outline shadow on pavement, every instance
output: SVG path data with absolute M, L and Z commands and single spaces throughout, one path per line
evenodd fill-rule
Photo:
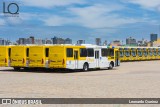
M 111 70 L 107 69 L 91 69 L 88 71 L 76 70 L 62 69 L 45 69 L 41 68 L 43 69 L 37 68 L 32 68 L 30 69 L 22 69 L 18 71 L 16 71 L 13 69 L 1 69 L 0 72 L 20 72 L 35 73 L 75 73 L 90 72 L 95 72 L 107 70 L 108 71 L 112 71 L 117 70 L 115 68 Z

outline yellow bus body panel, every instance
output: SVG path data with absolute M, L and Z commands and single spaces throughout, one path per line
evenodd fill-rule
M 45 61 L 49 59 L 46 57 L 45 56 L 45 48 L 49 48 L 46 46 L 30 46 L 29 49 L 29 67 L 45 67 Z
M 7 67 L 8 65 L 9 59 L 8 52 L 9 46 L 0 46 L 0 67 Z
M 66 68 L 66 62 L 69 61 L 73 61 L 74 59 L 74 51 L 78 51 L 79 55 L 78 53 L 78 60 L 86 60 L 86 57 L 82 58 L 84 57 L 80 57 L 80 48 L 87 48 L 84 46 L 71 46 L 59 45 L 55 45 L 57 46 L 53 46 L 49 47 L 49 59 L 48 57 L 49 63 L 49 68 Z M 66 49 L 68 48 L 72 48 L 73 50 L 73 57 L 66 57 Z
M 26 67 L 27 59 L 26 52 L 27 46 L 14 46 L 12 47 L 11 48 L 11 67 Z
M 65 47 L 63 46 L 53 46 L 49 48 L 49 67 L 52 68 L 66 68 L 66 62 L 65 59 L 66 61 L 65 50 L 64 51 Z

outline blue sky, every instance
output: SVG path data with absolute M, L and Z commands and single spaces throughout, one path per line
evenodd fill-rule
M 14 2 L 18 3 L 20 8 L 19 17 L 5 17 L 2 11 L 2 0 L 0 3 L 0 38 L 10 39 L 14 41 L 20 37 L 34 36 L 37 38 L 51 38 L 55 36 L 67 38 L 67 37 L 72 38 L 74 42 L 79 39 L 85 39 L 87 43 L 94 43 L 94 38 L 98 37 L 102 38 L 102 41 L 106 40 L 109 42 L 113 40 L 123 40 L 125 44 L 125 38 L 131 36 L 135 37 L 138 40 L 144 38 L 149 39 L 150 33 L 158 33 L 159 35 L 160 29 L 160 0 L 149 0 L 151 1 L 145 0 L 14 0 Z M 10 2 L 10 0 L 3 0 L 6 2 Z

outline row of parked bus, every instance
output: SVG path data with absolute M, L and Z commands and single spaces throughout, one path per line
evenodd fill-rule
M 125 48 L 120 47 L 119 50 L 120 60 L 123 61 L 137 61 L 152 60 L 156 60 L 160 59 L 160 47 L 123 47 Z
M 3 67 L 12 67 L 16 70 L 20 70 L 22 68 L 26 69 L 31 68 L 40 68 L 59 69 L 81 69 L 84 71 L 86 71 L 91 68 L 107 68 L 112 69 L 112 68 L 120 65 L 119 54 L 118 49 L 114 48 L 108 48 L 105 46 L 100 46 L 85 44 L 87 45 L 79 45 L 81 46 L 75 45 L 42 45 L 18 46 L 17 45 L 13 46 L 0 46 L 0 66 Z

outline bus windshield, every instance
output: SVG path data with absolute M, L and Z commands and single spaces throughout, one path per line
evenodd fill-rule
M 144 53 L 144 56 L 147 56 L 148 55 L 147 51 L 142 52 Z
M 140 51 L 138 51 L 138 56 L 142 57 L 140 56 L 142 56 L 142 52 Z
M 120 51 L 120 57 L 123 57 L 124 55 L 123 51 Z
M 130 55 L 129 51 L 125 51 L 125 54 L 128 58 Z
M 132 56 L 136 57 L 134 56 L 136 56 L 136 51 L 132 51 Z

